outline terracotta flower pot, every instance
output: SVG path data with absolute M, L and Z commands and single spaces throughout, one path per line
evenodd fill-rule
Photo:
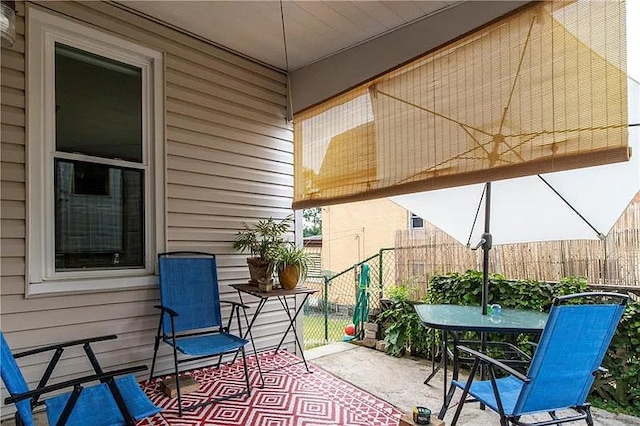
M 297 285 L 300 278 L 300 274 L 298 268 L 295 266 L 286 266 L 283 270 L 279 270 L 278 273 L 279 281 L 282 288 L 289 290 L 294 289 Z
M 247 262 L 250 274 L 250 283 L 257 285 L 260 280 L 266 280 L 270 279 L 270 270 L 271 264 L 270 262 L 260 258 L 247 258 Z

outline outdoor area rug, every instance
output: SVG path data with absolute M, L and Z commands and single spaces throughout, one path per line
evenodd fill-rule
M 280 367 L 276 370 L 264 373 L 265 387 L 259 388 L 260 380 L 254 355 L 247 357 L 251 387 L 251 397 L 242 396 L 183 413 L 183 417 L 178 417 L 177 398 L 167 398 L 160 389 L 160 379 L 141 384 L 152 401 L 163 410 L 155 416 L 138 422 L 138 426 L 210 425 L 221 426 L 309 426 L 313 425 L 376 426 L 397 426 L 402 413 L 391 405 L 311 364 L 309 374 L 300 359 L 289 352 L 280 351 L 276 354 L 270 352 L 258 354 L 263 372 Z M 200 391 L 183 395 L 183 405 L 201 402 L 212 396 L 226 395 L 244 389 L 244 378 L 241 360 L 239 358 L 233 365 L 195 370 L 190 374 L 200 385 Z

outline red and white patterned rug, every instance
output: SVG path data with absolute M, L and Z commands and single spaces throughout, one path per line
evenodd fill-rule
M 260 380 L 254 355 L 247 357 L 251 387 L 251 397 L 242 396 L 200 408 L 190 412 L 183 412 L 183 417 L 178 417 L 176 398 L 168 398 L 159 390 L 160 379 L 142 385 L 153 402 L 163 409 L 158 415 L 138 422 L 137 426 L 202 426 L 206 425 L 227 426 L 301 426 L 324 425 L 361 426 L 397 426 L 402 413 L 393 406 L 311 364 L 309 374 L 298 357 L 288 352 L 280 351 L 277 355 L 272 352 L 258 354 L 263 371 L 282 367 L 264 374 L 265 385 L 262 389 L 258 387 Z M 244 389 L 244 378 L 241 360 L 239 358 L 233 365 L 195 370 L 190 374 L 200 385 L 200 391 L 183 395 L 183 405 L 194 404 L 208 399 L 212 396 L 226 395 Z

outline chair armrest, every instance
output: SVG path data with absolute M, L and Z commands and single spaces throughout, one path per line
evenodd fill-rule
M 29 399 L 40 396 L 44 394 L 90 382 L 99 381 L 116 377 L 117 376 L 126 375 L 146 370 L 148 368 L 144 365 L 138 366 L 101 373 L 74 379 L 50 385 L 26 392 L 10 396 L 5 399 L 4 403 L 9 404 L 17 402 L 22 400 Z
M 531 380 L 521 373 L 517 371 L 503 363 L 477 351 L 476 351 L 464 346 L 458 346 L 457 349 L 462 351 L 468 353 L 473 356 L 477 359 L 481 360 L 481 362 L 491 364 L 499 368 L 520 380 L 527 383 Z
M 163 312 L 165 312 L 169 314 L 170 316 L 175 317 L 179 316 L 179 314 L 175 311 L 170 308 L 166 307 L 162 305 L 154 305 L 154 308 L 160 309 Z
M 74 340 L 46 346 L 40 347 L 35 349 L 29 350 L 13 354 L 14 358 L 18 358 L 32 355 L 53 350 L 55 350 L 73 346 L 82 345 L 89 343 L 115 339 L 118 337 L 115 335 L 103 335 L 105 336 L 100 336 L 89 338 Z
M 250 306 L 237 302 L 233 301 L 222 300 L 218 301 L 221 303 L 230 304 L 234 306 L 242 307 L 244 309 L 250 309 Z

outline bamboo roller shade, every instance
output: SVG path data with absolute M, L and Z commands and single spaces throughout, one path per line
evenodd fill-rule
M 365 84 L 294 117 L 294 209 L 355 201 L 629 160 L 628 135 L 625 3 L 609 1 L 579 1 L 575 2 L 543 2 L 509 16 Z

